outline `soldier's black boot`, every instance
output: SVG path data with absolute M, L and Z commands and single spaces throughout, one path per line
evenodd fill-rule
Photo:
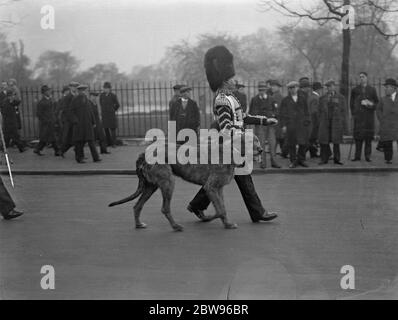
M 14 209 L 13 209 L 8 213 L 3 215 L 3 217 L 5 220 L 9 220 L 14 219 L 24 214 L 23 213 L 23 212 L 18 211 Z

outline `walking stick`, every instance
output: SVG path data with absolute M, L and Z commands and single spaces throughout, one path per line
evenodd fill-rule
M 4 135 L 2 127 L 2 121 L 0 121 L 0 129 L 1 141 L 3 146 L 3 150 L 6 161 L 7 166 L 9 174 L 12 187 L 14 188 L 14 183 L 11 169 L 10 164 L 10 163 L 6 146 L 5 142 Z

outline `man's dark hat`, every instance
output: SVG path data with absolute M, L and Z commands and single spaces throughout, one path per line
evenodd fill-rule
M 257 85 L 258 89 L 266 89 L 267 87 L 267 83 L 264 81 L 259 81 Z
M 282 87 L 281 83 L 277 80 L 272 80 L 270 83 L 271 86 L 275 86 Z
M 75 81 L 73 81 L 69 83 L 69 87 L 74 87 L 76 88 L 81 84 Z
M 322 84 L 319 82 L 314 82 L 312 86 L 312 88 L 315 92 L 316 91 L 320 89 L 322 89 Z
M 193 89 L 191 87 L 187 86 L 182 86 L 180 89 L 180 93 L 184 93 L 185 92 L 190 91 Z
M 207 78 L 210 87 L 213 92 L 217 91 L 222 85 L 224 81 L 226 81 L 234 77 L 235 71 L 233 61 L 233 56 L 231 52 L 224 46 L 217 46 L 208 50 L 205 55 L 204 61 L 204 65 Z
M 335 81 L 332 79 L 331 79 L 329 80 L 325 83 L 326 88 L 327 87 L 328 87 L 332 85 L 336 85 Z
M 383 85 L 384 86 L 390 85 L 396 87 L 398 87 L 398 84 L 396 80 L 392 78 L 388 78 Z
M 111 89 L 112 87 L 110 82 L 104 82 L 103 87 L 103 88 L 107 88 Z
M 70 91 L 70 87 L 69 86 L 65 86 L 62 88 L 62 92 L 60 93 L 65 93 L 66 91 Z
M 88 88 L 88 86 L 83 84 L 81 84 L 76 88 L 79 90 L 84 90 Z
M 176 90 L 180 90 L 184 85 L 181 84 L 177 84 L 173 86 L 173 89 Z
M 42 87 L 41 85 L 41 93 L 43 94 L 48 91 L 52 89 L 47 85 L 43 85 Z
M 245 85 L 240 83 L 237 81 L 236 81 L 235 85 L 236 89 L 245 88 L 246 86 Z
M 309 79 L 305 77 L 301 78 L 300 78 L 299 82 L 300 88 L 307 88 L 311 86 L 310 83 Z

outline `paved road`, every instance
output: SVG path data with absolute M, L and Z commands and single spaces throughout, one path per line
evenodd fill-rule
M 79 298 L 130 299 L 265 299 L 272 298 L 293 299 L 316 298 L 337 299 L 398 298 L 398 232 L 398 202 L 396 189 L 398 178 L 397 173 L 359 174 L 336 174 L 267 175 L 255 176 L 255 182 L 267 208 L 280 210 L 280 217 L 276 222 L 268 224 L 251 224 L 235 184 L 228 186 L 225 196 L 231 219 L 239 224 L 238 230 L 224 230 L 218 220 L 206 225 L 199 222 L 185 210 L 186 203 L 197 190 L 196 186 L 178 180 L 172 207 L 177 220 L 185 226 L 185 232 L 174 233 L 160 212 L 160 196 L 157 192 L 144 209 L 143 220 L 150 225 L 147 230 L 134 230 L 130 204 L 107 209 L 107 204 L 130 193 L 137 186 L 136 176 L 99 176 L 61 177 L 19 176 L 14 194 L 20 207 L 29 211 L 21 220 L 9 222 L 0 221 L 0 299 L 75 299 Z M 51 264 L 56 269 L 56 290 L 45 291 L 40 288 L 40 267 Z M 340 267 L 351 264 L 355 269 L 356 290 L 345 291 L 340 288 Z

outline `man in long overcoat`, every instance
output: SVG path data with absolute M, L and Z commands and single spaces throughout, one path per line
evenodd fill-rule
M 54 148 L 55 156 L 59 156 L 59 152 L 55 137 L 55 116 L 54 114 L 55 106 L 51 96 L 51 88 L 44 84 L 41 88 L 42 99 L 38 102 L 36 115 L 37 115 L 39 122 L 39 142 L 37 146 L 33 152 L 40 156 L 44 155 L 41 152 L 45 146 L 49 143 Z
M 380 101 L 377 107 L 377 116 L 380 123 L 380 140 L 382 144 L 386 163 L 391 165 L 393 156 L 393 141 L 398 141 L 398 99 L 397 92 L 398 84 L 395 79 L 389 78 L 384 82 L 385 90 L 385 95 Z
M 174 111 L 170 119 L 172 121 L 176 121 L 176 129 L 177 135 L 180 130 L 185 129 L 191 129 L 198 133 L 200 125 L 200 112 L 197 104 L 190 96 L 191 87 L 186 86 L 180 87 L 180 98 L 175 101 L 172 106 Z
M 305 154 L 308 146 L 309 138 L 309 127 L 311 123 L 310 118 L 307 101 L 307 97 L 305 95 L 298 92 L 299 82 L 293 81 L 287 84 L 288 91 L 288 95 L 282 100 L 280 110 L 280 119 L 282 130 L 286 135 L 286 142 L 289 147 L 290 163 L 290 168 L 294 168 L 298 166 L 309 167 L 305 162 Z M 297 149 L 297 144 L 298 146 L 298 152 Z
M 73 117 L 73 121 L 74 125 L 73 130 L 73 140 L 75 144 L 75 158 L 78 163 L 84 163 L 84 153 L 83 149 L 86 142 L 90 149 L 91 154 L 94 162 L 98 162 L 102 160 L 100 159 L 94 143 L 94 135 L 95 119 L 92 108 L 86 93 L 88 86 L 84 85 L 77 86 L 78 91 L 78 95 L 72 100 L 71 106 L 71 110 Z
M 350 107 L 354 122 L 354 129 L 353 133 L 355 142 L 355 157 L 351 161 L 360 161 L 361 157 L 363 143 L 365 145 L 364 154 L 366 162 L 370 162 L 371 150 L 371 143 L 374 137 L 375 131 L 375 111 L 379 100 L 377 94 L 376 89 L 368 84 L 368 77 L 366 72 L 360 72 L 360 84 L 351 91 Z
M 95 120 L 95 126 L 94 131 L 95 137 L 95 141 L 98 141 L 100 148 L 100 153 L 103 154 L 110 154 L 110 153 L 107 149 L 107 145 L 106 138 L 104 130 L 101 119 L 100 118 L 98 107 L 96 99 L 99 95 L 99 93 L 95 92 L 90 92 L 90 104 L 91 104 Z
M 110 82 L 105 82 L 103 86 L 104 92 L 100 94 L 100 105 L 101 109 L 102 121 L 105 132 L 107 139 L 108 146 L 116 147 L 116 130 L 118 126 L 117 120 L 116 113 L 120 106 L 117 96 L 111 91 L 112 87 Z
M 325 85 L 327 88 L 327 93 L 320 98 L 319 103 L 318 115 L 319 123 L 319 131 L 318 138 L 321 148 L 321 160 L 320 165 L 328 163 L 329 158 L 332 154 L 329 143 L 333 144 L 334 163 L 342 166 L 340 150 L 340 144 L 343 143 L 343 135 L 347 130 L 346 101 L 343 95 L 339 94 L 336 90 L 334 80 L 328 80 Z
M 73 131 L 74 123 L 73 115 L 71 109 L 71 105 L 72 101 L 77 94 L 77 88 L 80 83 L 73 81 L 69 85 L 69 91 L 65 90 L 61 99 L 62 107 L 61 115 L 62 123 L 62 140 L 61 155 L 63 156 L 70 148 L 74 146 L 73 139 Z
M 19 105 L 20 102 L 15 95 L 14 91 L 10 89 L 7 89 L 6 98 L 2 100 L 1 110 L 3 121 L 2 126 L 3 124 L 3 130 L 5 141 L 6 146 L 8 149 L 11 139 L 18 148 L 20 152 L 24 152 L 25 150 L 24 146 L 20 139 L 18 131 L 18 122 L 17 115 L 15 111 L 15 107 Z

